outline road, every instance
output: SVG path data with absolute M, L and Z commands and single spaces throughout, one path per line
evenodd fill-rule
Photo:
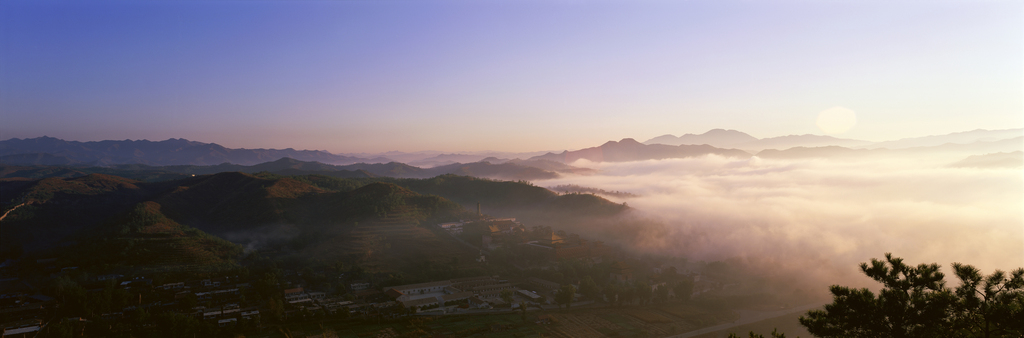
M 25 202 L 14 207 L 6 212 L 1 216 L 0 217 L 0 221 L 7 217 L 8 213 L 9 214 L 16 209 L 27 204 L 29 202 Z
M 811 305 L 807 305 L 786 309 L 770 311 L 759 311 L 743 310 L 737 311 L 740 315 L 739 319 L 733 322 L 705 328 L 669 337 L 674 338 L 682 338 L 691 337 L 727 329 L 738 326 L 778 317 L 798 312 L 805 312 L 809 310 L 822 307 L 823 304 L 815 304 Z

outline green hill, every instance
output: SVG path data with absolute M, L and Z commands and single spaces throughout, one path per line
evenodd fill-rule
M 6 248 L 18 246 L 30 253 L 62 253 L 84 266 L 154 270 L 208 270 L 233 265 L 243 246 L 277 256 L 320 261 L 338 259 L 354 261 L 380 271 L 421 266 L 424 259 L 455 259 L 472 262 L 474 253 L 428 227 L 435 223 L 476 217 L 464 207 L 482 203 L 487 214 L 528 218 L 530 222 L 569 221 L 585 225 L 591 218 L 613 216 L 628 208 L 593 195 L 561 195 L 525 182 L 499 181 L 447 174 L 429 179 L 361 178 L 339 178 L 320 175 L 287 176 L 265 173 L 228 172 L 163 181 L 149 182 L 101 174 L 70 178 L 0 179 L 4 212 L 20 204 L 4 221 L 0 241 Z
M 399 221 L 401 227 L 417 227 L 420 223 L 452 220 L 465 216 L 465 211 L 460 205 L 437 196 L 422 195 L 391 183 L 379 182 L 355 182 L 323 176 L 283 177 L 268 174 L 256 175 L 233 172 L 158 182 L 146 182 L 99 174 L 70 178 L 47 178 L 36 180 L 0 180 L 0 188 L 4 195 L 4 212 L 20 205 L 5 219 L 0 240 L 6 248 L 18 246 L 31 253 L 65 255 L 86 266 L 127 267 L 147 269 L 205 269 L 215 266 L 230 265 L 241 252 L 240 247 L 221 238 L 235 238 L 241 243 L 252 244 L 246 234 L 258 234 L 267 227 L 286 226 L 294 229 L 295 236 L 283 236 L 289 245 L 285 253 L 303 254 L 323 242 L 341 243 L 360 242 L 358 238 L 346 237 L 357 225 L 378 223 L 386 219 Z M 424 256 L 425 252 L 415 252 L 415 256 Z M 422 232 L 413 228 L 406 232 Z M 325 189 L 319 185 L 336 188 Z
M 199 271 L 229 267 L 235 264 L 235 260 L 242 252 L 242 247 L 194 228 L 182 225 L 163 215 L 159 204 L 151 201 L 138 204 L 129 211 L 116 216 L 84 235 L 88 240 L 65 251 L 66 259 L 83 266 L 102 266 L 106 268 L 139 268 L 152 271 Z

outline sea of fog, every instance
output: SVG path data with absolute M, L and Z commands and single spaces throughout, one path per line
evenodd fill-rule
M 541 187 L 567 184 L 634 193 L 640 197 L 608 199 L 634 207 L 631 215 L 602 226 L 643 228 L 634 235 L 604 238 L 642 251 L 682 256 L 694 261 L 712 261 L 732 258 L 766 265 L 833 284 L 870 285 L 856 265 L 890 252 L 910 263 L 939 263 L 950 277 L 952 261 L 973 264 L 986 272 L 1024 267 L 1024 185 L 1020 169 L 947 168 L 945 160 L 901 159 L 847 161 L 742 159 L 707 156 L 696 158 L 656 160 L 619 163 L 578 161 L 572 165 L 596 169 L 598 174 L 564 176 L 560 178 L 533 182 Z

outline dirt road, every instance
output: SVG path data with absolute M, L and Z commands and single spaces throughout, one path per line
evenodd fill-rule
M 23 206 L 27 204 L 27 202 L 25 202 L 14 207 L 6 212 L 1 216 L 0 217 L 0 221 L 7 217 L 8 214 L 15 210 L 19 207 Z

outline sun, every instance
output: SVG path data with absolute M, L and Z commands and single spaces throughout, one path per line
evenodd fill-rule
M 832 135 L 841 134 L 846 132 L 853 128 L 857 122 L 856 114 L 853 110 L 843 107 L 836 106 L 820 112 L 817 118 L 817 125 L 825 134 Z

